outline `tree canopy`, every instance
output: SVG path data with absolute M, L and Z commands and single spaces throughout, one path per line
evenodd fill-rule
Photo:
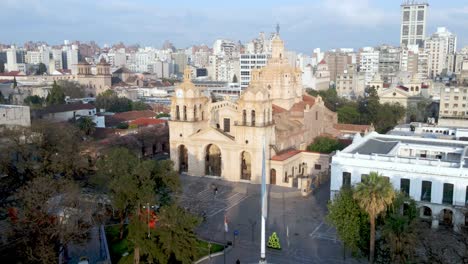
M 65 101 L 65 95 L 63 90 L 61 86 L 58 85 L 56 81 L 54 81 L 52 88 L 46 99 L 48 105 L 50 105 L 63 104 Z
M 363 209 L 369 215 L 370 225 L 370 243 L 369 250 L 370 262 L 374 263 L 375 239 L 375 223 L 377 216 L 383 212 L 392 204 L 395 197 L 395 192 L 391 183 L 385 178 L 375 172 L 371 172 L 368 176 L 363 177 L 362 181 L 356 185 L 356 188 L 353 196 L 357 201 L 361 209 Z
M 339 140 L 332 138 L 324 136 L 319 136 L 315 138 L 313 143 L 307 147 L 307 151 L 311 151 L 323 153 L 327 153 L 327 154 L 337 150 L 341 150 L 345 147 Z
M 47 72 L 47 68 L 45 64 L 43 63 L 39 63 L 38 65 L 38 69 L 36 71 L 36 75 L 42 75 Z
M 79 83 L 66 80 L 60 80 L 59 79 L 58 84 L 62 89 L 65 96 L 69 96 L 71 98 L 81 98 L 85 97 L 85 88 L 81 85 Z

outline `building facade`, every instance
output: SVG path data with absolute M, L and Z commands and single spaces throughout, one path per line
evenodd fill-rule
M 323 161 L 323 157 L 318 154 L 300 154 L 292 161 L 287 157 L 283 161 L 289 165 L 273 168 L 271 161 L 276 160 L 275 166 L 280 166 L 282 158 L 276 157 L 292 149 L 303 150 L 318 134 L 330 132 L 337 121 L 336 114 L 327 109 L 320 97 L 315 98 L 304 94 L 301 79 L 301 71 L 290 65 L 285 57 L 283 41 L 276 35 L 272 40 L 272 56 L 265 67 L 251 70 L 251 83 L 241 94 L 237 102 L 226 98 L 217 102 L 204 94 L 201 88 L 192 83 L 189 69 L 184 74 L 184 82 L 176 89 L 171 104 L 171 119 L 169 123 L 171 156 L 176 170 L 194 176 L 209 176 L 231 181 L 240 181 L 260 183 L 262 167 L 263 149 L 266 149 L 267 171 L 271 172 L 267 182 L 280 185 L 301 188 L 311 181 L 311 173 L 326 170 L 326 166 L 316 168 L 313 164 Z M 299 163 L 308 164 L 309 172 L 302 167 L 299 174 Z M 288 177 L 283 178 L 284 171 Z
M 403 46 L 414 45 L 418 45 L 419 47 L 423 47 L 426 34 L 426 21 L 429 4 L 423 2 L 411 0 L 406 0 L 401 6 L 401 23 L 400 44 Z
M 0 105 L 0 126 L 15 127 L 17 126 L 28 127 L 31 125 L 30 110 L 31 109 L 27 106 L 9 105 Z
M 395 189 L 407 194 L 413 198 L 418 204 L 420 209 L 420 217 L 432 223 L 432 227 L 436 228 L 441 224 L 453 227 L 457 229 L 461 226 L 466 226 L 466 204 L 468 200 L 468 142 L 448 140 L 434 139 L 388 135 L 381 135 L 374 132 L 364 137 L 356 136 L 351 145 L 333 156 L 331 166 L 331 198 L 344 186 L 352 186 L 362 181 L 362 178 L 372 172 L 376 172 L 389 179 Z

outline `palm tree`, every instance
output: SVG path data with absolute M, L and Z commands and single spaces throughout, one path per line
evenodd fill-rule
M 80 130 L 84 132 L 87 136 L 93 133 L 95 130 L 96 125 L 90 117 L 81 117 L 78 121 L 78 126 Z
M 371 172 L 368 177 L 363 178 L 362 182 L 357 185 L 353 197 L 357 200 L 360 207 L 368 213 L 370 221 L 370 250 L 369 254 L 370 258 L 370 263 L 374 263 L 375 239 L 375 222 L 378 215 L 386 210 L 389 205 L 391 205 L 395 196 L 395 192 L 390 182 L 376 172 Z

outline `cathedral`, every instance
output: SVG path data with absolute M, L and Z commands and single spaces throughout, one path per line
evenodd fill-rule
M 288 63 L 283 42 L 277 33 L 272 40 L 272 55 L 265 68 L 252 70 L 252 77 L 249 87 L 244 90 L 237 101 L 227 98 L 217 101 L 206 95 L 202 89 L 191 82 L 191 73 L 188 68 L 184 73 L 184 81 L 176 88 L 171 104 L 171 118 L 169 122 L 170 140 L 170 155 L 176 170 L 192 176 L 203 176 L 218 177 L 227 181 L 261 183 L 262 149 L 266 146 L 267 183 L 299 188 L 310 183 L 310 177 L 328 169 L 328 155 L 304 151 L 317 135 L 326 134 L 335 134 L 336 130 L 332 127 L 337 123 L 337 117 L 335 113 L 326 108 L 321 98 L 307 95 L 302 85 L 302 72 Z

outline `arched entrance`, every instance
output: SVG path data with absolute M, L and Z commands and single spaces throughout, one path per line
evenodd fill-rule
M 452 227 L 453 225 L 453 214 L 452 210 L 448 209 L 443 209 L 440 213 L 440 224 L 448 227 Z
M 430 208 L 426 206 L 422 206 L 420 210 L 420 217 L 423 218 L 431 218 L 432 216 L 432 212 L 431 208 Z
M 275 169 L 271 169 L 270 172 L 270 184 L 275 185 L 276 185 L 276 171 Z
M 249 153 L 244 151 L 243 151 L 241 155 L 241 179 L 244 180 L 251 180 L 251 157 Z
M 221 176 L 221 153 L 220 149 L 216 145 L 210 144 L 209 144 L 206 149 L 205 162 L 205 173 L 206 175 L 215 176 Z
M 188 152 L 187 148 L 183 145 L 180 145 L 179 148 L 179 172 L 187 172 L 188 170 Z

